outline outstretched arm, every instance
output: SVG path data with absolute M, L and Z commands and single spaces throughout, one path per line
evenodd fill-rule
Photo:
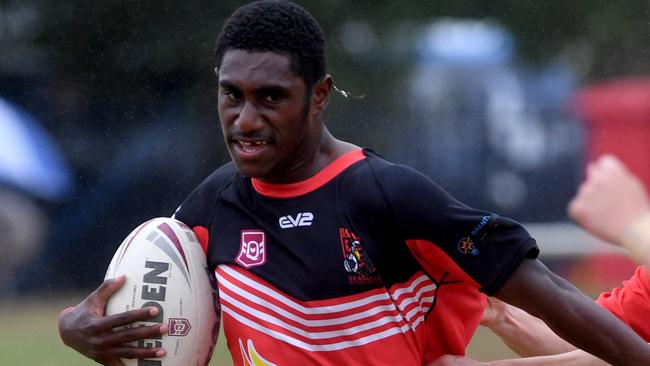
M 487 327 L 494 333 L 501 338 L 504 343 L 511 349 L 519 355 L 525 357 L 551 355 L 567 352 L 576 348 L 558 336 L 540 319 L 532 316 L 526 312 L 518 308 L 508 304 L 495 298 L 488 298 L 488 303 L 481 321 L 481 325 Z
M 440 358 L 429 366 L 556 366 L 560 365 L 565 366 L 607 366 L 608 364 L 592 355 L 580 350 L 576 350 L 571 352 L 555 355 L 526 358 L 517 359 L 501 360 L 489 362 L 480 362 L 466 357 L 447 355 Z
M 149 319 L 158 315 L 158 309 L 154 307 L 133 310 L 126 312 L 105 317 L 104 312 L 107 301 L 117 290 L 123 286 L 126 280 L 125 275 L 114 279 L 106 280 L 93 292 L 77 306 L 61 314 L 58 325 L 60 337 L 64 343 L 84 355 L 104 365 L 115 366 L 124 365 L 119 358 L 157 358 L 165 356 L 165 350 L 158 348 L 138 348 L 129 346 L 124 344 L 137 340 L 156 337 L 167 332 L 167 325 L 146 326 L 124 329 L 115 332 L 114 329 L 135 322 Z
M 538 260 L 526 259 L 497 293 L 496 297 L 522 309 L 542 319 L 555 333 L 575 346 L 599 357 L 614 365 L 650 365 L 650 347 L 633 331 L 610 313 L 604 310 L 566 281 L 551 272 Z

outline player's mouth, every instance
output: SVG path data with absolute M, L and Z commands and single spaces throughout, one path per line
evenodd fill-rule
M 253 159 L 257 158 L 265 151 L 269 148 L 269 141 L 267 140 L 237 139 L 233 141 L 237 155 L 242 159 Z

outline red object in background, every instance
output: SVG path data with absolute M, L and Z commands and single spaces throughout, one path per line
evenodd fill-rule
M 587 130 L 586 158 L 588 162 L 593 161 L 603 154 L 613 154 L 626 164 L 633 173 L 640 177 L 647 187 L 650 187 L 650 77 L 618 79 L 594 84 L 579 91 L 575 100 L 574 107 L 579 116 L 585 123 Z
M 646 187 L 650 188 L 650 77 L 639 77 L 612 80 L 596 83 L 581 90 L 577 93 L 573 106 L 578 115 L 584 122 L 587 129 L 585 157 L 588 163 L 605 154 L 615 155 L 636 175 L 642 180 Z M 576 265 L 572 274 L 573 280 L 588 279 L 595 284 L 603 285 L 607 288 L 619 285 L 621 280 L 626 279 L 632 276 L 635 265 L 629 258 L 614 254 L 604 254 L 586 257 Z
M 623 254 L 592 254 L 574 261 L 570 261 L 560 274 L 590 296 L 594 297 L 605 291 L 609 291 L 613 288 L 621 286 L 622 282 L 631 278 L 637 265 L 627 256 Z

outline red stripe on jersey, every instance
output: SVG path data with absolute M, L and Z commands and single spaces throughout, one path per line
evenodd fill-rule
M 244 283 L 249 285 L 254 284 L 256 288 L 265 288 L 267 292 L 271 292 L 274 296 L 282 298 L 305 307 L 313 308 L 318 307 L 335 306 L 343 302 L 349 302 L 365 300 L 371 295 L 381 295 L 385 297 L 385 289 L 379 288 L 367 291 L 367 292 L 340 297 L 335 299 L 330 299 L 311 301 L 302 301 L 294 298 L 276 289 L 273 285 L 243 268 L 236 266 L 221 265 L 217 269 L 217 274 L 230 274 L 231 277 L 235 277 Z M 325 311 L 330 313 L 330 310 Z
M 263 195 L 275 198 L 288 198 L 295 197 L 306 194 L 313 191 L 326 184 L 350 166 L 358 161 L 367 158 L 361 149 L 356 149 L 342 155 L 312 177 L 299 182 L 287 184 L 274 184 L 268 183 L 252 178 L 252 184 L 256 191 Z
M 384 338 L 391 335 L 405 333 L 410 328 L 404 324 L 397 324 L 393 322 L 382 322 L 378 324 L 369 324 L 366 328 L 359 325 L 333 331 L 322 332 L 312 329 L 292 328 L 272 317 L 258 314 L 251 314 L 242 309 L 236 308 L 222 300 L 222 310 L 232 316 L 237 318 L 245 325 L 300 348 L 310 351 L 329 351 L 342 349 L 365 344 Z
M 220 300 L 245 311 L 258 317 L 268 316 L 279 323 L 286 325 L 287 329 L 295 329 L 313 332 L 324 332 L 339 331 L 353 327 L 378 326 L 389 321 L 396 322 L 405 323 L 404 319 L 392 305 L 375 306 L 367 309 L 360 308 L 352 309 L 344 313 L 340 312 L 331 314 L 326 318 L 314 319 L 307 314 L 296 314 L 293 312 L 287 311 L 270 303 L 251 296 L 247 293 L 242 294 L 238 294 L 223 286 L 224 291 L 220 291 Z
M 258 360 L 258 365 L 310 365 L 333 366 L 399 365 L 408 366 L 418 366 L 422 365 L 421 359 L 422 351 L 416 336 L 400 334 L 384 338 L 378 341 L 340 349 L 328 350 L 315 350 L 307 351 L 299 345 L 291 344 L 292 339 L 285 340 L 282 335 L 268 333 L 259 331 L 242 323 L 227 311 L 223 313 L 224 331 L 228 339 L 227 343 L 235 366 L 249 366 L 253 364 L 252 360 Z M 242 344 L 247 345 L 241 348 Z
M 428 363 L 447 353 L 462 355 L 481 318 L 485 304 L 485 298 L 474 283 L 462 282 L 446 268 L 428 268 L 435 274 L 445 271 L 448 275 L 441 285 L 422 271 L 417 273 L 403 283 L 341 298 L 313 301 L 301 301 L 291 297 L 244 269 L 234 266 L 220 265 L 215 272 L 219 279 L 224 329 L 235 365 L 248 365 L 244 359 L 258 355 L 274 364 L 364 365 L 368 364 L 397 365 L 420 365 Z M 423 250 L 434 247 L 431 243 L 421 242 Z
M 467 346 L 479 323 L 486 305 L 486 296 L 479 291 L 480 285 L 462 270 L 445 252 L 432 242 L 421 240 L 408 240 L 407 245 L 429 276 L 439 281 L 444 279 L 444 283 L 438 283 L 438 288 L 435 292 L 435 309 L 426 317 L 425 327 L 417 329 L 426 329 L 426 341 L 424 359 L 424 364 L 432 362 L 445 353 L 464 355 Z
M 195 233 L 204 252 L 205 253 L 207 254 L 209 238 L 209 232 L 207 228 L 202 226 L 194 226 L 191 230 Z
M 338 319 L 342 322 L 353 321 L 362 316 L 358 315 L 362 313 L 368 315 L 383 311 L 395 311 L 393 303 L 383 289 L 377 289 L 358 294 L 328 300 L 312 301 L 301 301 L 284 294 L 265 281 L 249 273 L 243 273 L 239 267 L 219 266 L 216 272 L 220 285 L 226 293 L 238 299 L 242 298 L 247 301 L 252 301 L 287 317 L 304 319 L 305 323 L 312 325 L 324 325 L 336 322 L 331 319 Z
M 231 316 L 234 321 L 292 345 L 310 351 L 330 351 L 360 346 L 396 335 L 415 337 L 412 332 L 423 320 L 430 307 L 435 285 L 421 272 L 404 284 L 391 287 L 391 293 L 396 297 L 392 300 L 384 288 L 335 299 L 304 302 L 290 298 L 255 276 L 239 268 L 222 265 L 217 268 L 216 272 L 218 279 L 221 303 L 223 312 Z M 404 314 L 399 308 L 400 302 L 411 311 L 407 316 L 414 322 L 407 321 Z
M 389 294 L 394 301 L 397 307 L 405 316 L 407 320 L 413 327 L 417 327 L 427 314 L 432 306 L 435 296 L 436 286 L 431 279 L 422 272 L 417 272 L 407 283 L 392 286 L 389 290 Z

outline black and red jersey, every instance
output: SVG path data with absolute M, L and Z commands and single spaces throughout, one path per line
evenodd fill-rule
M 240 175 L 232 163 L 217 169 L 183 203 L 175 217 L 194 229 L 207 251 L 209 267 L 216 273 L 225 335 L 235 365 L 421 365 L 447 353 L 462 354 L 481 318 L 485 303 L 485 294 L 492 294 L 500 288 L 524 258 L 537 256 L 538 249 L 535 242 L 521 226 L 512 220 L 470 208 L 455 200 L 427 177 L 407 167 L 389 162 L 370 151 L 360 149 L 343 155 L 312 178 L 293 184 L 269 184 Z

